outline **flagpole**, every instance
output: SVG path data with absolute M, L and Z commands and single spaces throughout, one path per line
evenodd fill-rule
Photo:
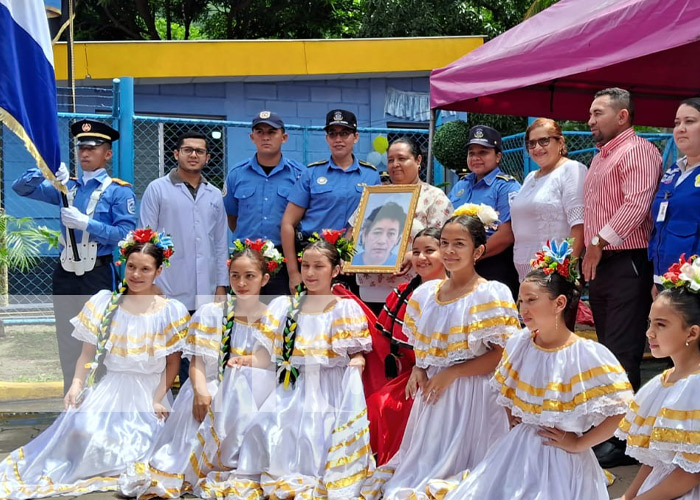
M 71 90 L 69 98 L 70 102 L 70 107 L 72 114 L 77 112 L 75 92 L 75 84 L 73 58 L 74 50 L 74 30 L 73 21 L 74 17 L 73 6 L 73 0 L 68 0 L 69 13 L 68 22 L 67 67 L 67 72 L 68 80 Z M 68 235 L 72 251 L 74 261 L 79 262 L 81 261 L 78 249 L 74 230 L 67 228 Z M 64 207 L 70 206 L 66 193 L 61 193 L 62 202 Z M 70 161 L 67 163 L 70 165 Z

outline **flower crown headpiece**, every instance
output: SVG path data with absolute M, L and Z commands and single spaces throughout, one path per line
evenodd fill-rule
M 489 205 L 482 204 L 466 203 L 457 208 L 452 214 L 452 216 L 466 216 L 476 218 L 482 222 L 486 228 L 496 229 L 499 215 L 499 213 Z
M 685 258 L 685 254 L 682 254 L 677 262 L 673 264 L 663 276 L 661 280 L 664 289 L 684 288 L 693 293 L 700 293 L 700 256 L 694 255 L 687 259 Z
M 247 238 L 242 242 L 239 238 L 233 242 L 233 251 L 227 262 L 227 267 L 230 267 L 233 253 L 241 251 L 247 248 L 254 251 L 261 253 L 265 262 L 267 273 L 274 275 L 281 270 L 281 266 L 286 260 L 270 240 L 257 239 L 253 241 Z
M 570 256 L 573 252 L 573 238 L 568 238 L 561 241 L 559 246 L 555 240 L 547 241 L 543 248 L 535 254 L 535 258 L 531 260 L 531 265 L 533 269 L 542 269 L 546 275 L 558 274 L 568 281 L 575 284 L 578 281 L 579 275 L 577 268 L 578 258 Z
M 118 243 L 120 256 L 115 265 L 120 265 L 126 261 L 126 254 L 129 248 L 137 244 L 151 243 L 159 248 L 163 251 L 163 265 L 167 268 L 170 264 L 170 258 L 174 253 L 174 246 L 170 235 L 163 232 L 158 233 L 148 226 L 146 228 L 138 229 L 130 231 L 125 238 Z
M 308 238 L 309 243 L 324 240 L 336 248 L 342 261 L 350 261 L 355 253 L 355 247 L 351 241 L 343 237 L 343 235 L 346 231 L 345 229 L 341 230 L 323 229 L 320 236 L 317 232 L 314 232 L 311 237 Z M 304 251 L 297 253 L 300 261 Z

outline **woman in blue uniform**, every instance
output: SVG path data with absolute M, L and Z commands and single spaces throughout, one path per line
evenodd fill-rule
M 281 239 L 289 277 L 290 292 L 294 290 L 301 280 L 297 257 L 297 244 L 305 241 L 315 232 L 320 233 L 322 229 L 330 229 L 339 230 L 347 228 L 348 221 L 359 204 L 362 192 L 366 185 L 381 185 L 380 177 L 374 166 L 358 159 L 352 152 L 359 139 L 356 116 L 351 112 L 339 109 L 332 110 L 326 115 L 325 136 L 331 152 L 330 158 L 309 164 L 288 195 L 288 204 L 281 222 Z
M 654 267 L 654 296 L 661 287 L 661 277 L 683 252 L 688 256 L 700 253 L 700 217 L 697 210 L 700 205 L 700 152 L 700 98 L 696 97 L 683 101 L 677 110 L 673 134 L 677 148 L 684 156 L 671 168 L 666 171 L 662 178 L 652 206 L 652 214 L 654 225 L 649 246 L 649 257 Z
M 498 166 L 502 158 L 502 142 L 500 133 L 491 127 L 478 125 L 471 128 L 469 134 L 467 163 L 470 173 L 456 183 L 448 196 L 455 209 L 466 203 L 487 204 L 499 212 L 499 222 L 497 230 L 487 229 L 487 237 L 486 252 L 476 265 L 476 272 L 486 279 L 500 281 L 509 287 L 514 297 L 518 297 L 519 283 L 518 276 L 513 261 L 513 250 L 514 238 L 511 226 L 510 209 L 510 201 L 520 189 L 521 185 L 515 178 L 502 172 Z

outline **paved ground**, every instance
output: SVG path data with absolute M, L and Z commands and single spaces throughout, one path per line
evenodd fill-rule
M 7 403 L 0 403 L 0 460 L 6 456 L 9 452 L 28 442 L 51 423 L 56 415 L 55 411 L 60 411 L 61 401 L 57 399 L 52 400 L 30 401 Z M 616 498 L 623 493 L 634 477 L 637 470 L 637 466 L 628 466 L 610 469 L 617 478 L 616 482 L 609 490 L 612 498 Z M 118 498 L 114 493 L 93 493 L 79 498 L 86 499 L 104 500 Z
M 6 402 L 0 402 L 0 459 L 4 458 L 9 452 L 28 442 L 49 425 L 62 408 L 62 401 L 58 399 L 37 400 Z M 617 479 L 609 489 L 611 498 L 616 498 L 622 495 L 636 474 L 639 466 L 627 466 L 610 469 Z M 664 361 L 648 360 L 642 366 L 642 376 L 644 383 L 661 371 L 667 366 Z M 98 499 L 102 500 L 118 498 L 114 493 L 94 493 L 79 498 L 87 499 Z

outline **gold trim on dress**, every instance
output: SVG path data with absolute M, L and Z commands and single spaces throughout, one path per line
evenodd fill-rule
M 480 288 L 482 285 L 487 283 L 487 281 L 477 281 L 476 286 L 472 289 L 457 297 L 446 301 L 439 300 L 439 292 L 444 284 L 446 283 L 447 279 L 445 279 L 436 285 L 434 292 L 434 298 L 435 302 L 439 305 L 448 305 L 456 302 L 470 295 Z
M 511 400 L 513 405 L 526 412 L 535 415 L 540 415 L 543 411 L 554 412 L 562 412 L 572 410 L 581 404 L 601 396 L 631 390 L 631 385 L 627 382 L 618 382 L 597 387 L 575 394 L 571 401 L 564 402 L 552 399 L 544 399 L 541 404 L 528 403 L 517 396 L 515 389 L 502 385 L 500 393 L 505 397 Z
M 568 383 L 558 382 L 549 382 L 545 388 L 536 387 L 520 380 L 520 375 L 518 371 L 512 368 L 512 364 L 509 360 L 507 353 L 504 353 L 501 368 L 496 371 L 494 378 L 500 383 L 505 385 L 509 378 L 516 382 L 516 389 L 538 397 L 543 397 L 547 391 L 554 392 L 570 392 L 575 385 L 602 375 L 614 373 L 624 374 L 625 372 L 621 365 L 604 365 L 598 366 L 572 376 Z M 503 369 L 507 372 L 508 379 L 503 374 Z

